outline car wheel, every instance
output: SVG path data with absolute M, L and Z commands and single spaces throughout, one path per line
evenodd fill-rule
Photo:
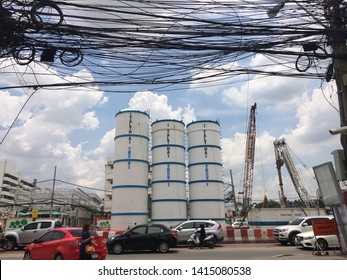
M 23 260 L 31 260 L 32 258 L 31 253 L 28 251 L 27 250 L 24 254 Z
M 13 237 L 9 237 L 7 238 L 6 239 L 5 244 L 6 250 L 11 250 L 16 249 L 14 248 L 18 245 L 17 244 L 14 238 Z
M 167 253 L 169 250 L 169 246 L 167 242 L 161 242 L 159 245 L 158 250 L 159 248 L 159 252 L 163 253 Z
M 329 249 L 328 248 L 328 244 L 326 240 L 322 239 L 318 239 L 316 242 L 318 249 L 325 250 Z
M 295 245 L 295 241 L 296 235 L 299 233 L 297 232 L 290 234 L 289 239 L 289 241 L 291 245 Z
M 111 251 L 115 254 L 121 254 L 123 252 L 123 248 L 122 244 L 118 243 L 115 243 L 113 247 L 113 251 Z
M 64 260 L 63 255 L 59 253 L 57 254 L 56 254 L 54 259 L 57 260 Z

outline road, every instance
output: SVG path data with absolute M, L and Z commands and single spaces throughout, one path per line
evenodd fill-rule
M 321 256 L 313 255 L 311 250 L 306 250 L 299 247 L 291 246 L 285 246 L 275 243 L 245 243 L 243 244 L 222 244 L 218 245 L 213 249 L 209 249 L 205 248 L 201 249 L 188 249 L 184 246 L 173 249 L 168 253 L 164 254 L 149 252 L 131 252 L 118 255 L 108 255 L 106 260 L 317 260 L 327 259 L 334 260 L 347 260 L 347 256 L 341 256 L 339 251 L 329 250 L 329 256 Z M 13 250 L 15 251 L 0 252 L 0 260 L 20 260 L 23 258 L 24 250 Z

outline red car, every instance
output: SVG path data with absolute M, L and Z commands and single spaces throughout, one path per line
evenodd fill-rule
M 60 228 L 56 228 L 51 230 L 37 239 L 32 243 L 26 247 L 23 259 L 28 260 L 78 260 L 80 253 L 80 242 L 82 234 L 82 228 L 74 227 L 64 227 Z M 107 254 L 106 241 L 105 237 L 94 235 L 95 237 L 95 242 L 97 246 L 95 246 L 96 251 L 92 256 L 93 259 L 104 260 Z

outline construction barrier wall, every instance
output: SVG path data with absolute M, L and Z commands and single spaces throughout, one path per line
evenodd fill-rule
M 239 229 L 227 228 L 224 232 L 224 241 L 221 243 L 252 243 L 273 242 L 277 242 L 273 237 L 273 228 L 268 228 L 260 229 L 262 228 L 250 229 Z M 122 233 L 121 231 L 97 231 L 98 235 L 103 236 L 106 238 L 109 238 L 115 235 Z

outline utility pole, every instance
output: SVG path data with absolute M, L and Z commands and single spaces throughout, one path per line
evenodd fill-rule
M 233 180 L 232 171 L 230 168 L 231 188 L 232 186 L 233 205 L 234 203 L 235 216 L 238 216 L 238 208 L 236 200 L 235 192 L 235 188 Z
M 54 194 L 55 189 L 56 175 L 56 171 L 57 167 L 55 165 L 54 172 L 53 182 L 52 191 L 51 198 L 50 213 L 50 217 L 52 220 L 53 216 L 52 214 L 53 210 L 53 206 Z
M 346 28 L 343 20 L 342 9 L 341 5 L 343 1 L 327 0 L 324 7 L 325 16 L 329 24 L 326 35 L 328 40 L 328 44 L 330 44 L 332 49 L 334 73 L 334 77 L 336 82 L 339 106 L 340 120 L 340 126 L 344 128 L 347 124 L 347 118 L 346 114 L 347 110 L 347 58 L 346 35 Z M 341 213 L 346 214 L 346 205 L 340 205 L 340 207 L 333 208 L 335 217 L 337 222 L 342 252 L 347 253 L 347 233 L 346 235 L 347 228 L 346 224 L 340 219 Z M 339 162 L 345 162 L 347 151 L 347 133 L 341 133 L 340 137 L 341 144 L 343 148 L 343 157 Z M 344 164 L 342 171 L 344 179 L 347 174 L 347 165 Z
M 342 12 L 340 5 L 343 1 L 329 0 L 325 3 L 325 15 L 329 25 L 327 32 L 328 43 L 331 45 L 333 58 L 334 74 L 336 82 L 339 106 L 340 118 L 340 126 L 347 126 L 347 118 L 346 114 L 347 110 L 347 59 L 346 36 L 346 30 L 345 25 L 343 21 Z M 344 153 L 344 157 L 346 160 L 347 148 L 347 134 L 341 132 L 341 144 L 343 148 Z M 347 173 L 347 170 L 344 171 Z

